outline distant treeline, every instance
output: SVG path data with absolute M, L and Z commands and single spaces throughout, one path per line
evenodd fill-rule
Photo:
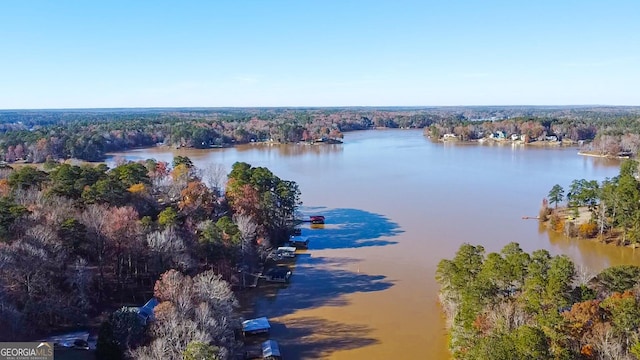
M 26 110 L 0 111 L 0 159 L 10 163 L 17 161 L 40 163 L 49 159 L 76 158 L 91 161 L 101 160 L 107 152 L 162 144 L 174 147 L 209 148 L 258 141 L 296 142 L 341 137 L 343 132 L 381 127 L 390 128 L 429 128 L 429 134 L 436 138 L 448 133 L 456 134 L 463 140 L 475 139 L 500 129 L 507 135 L 529 133 L 532 139 L 546 134 L 574 140 L 593 140 L 593 150 L 605 154 L 617 154 L 622 151 L 637 152 L 640 130 L 638 122 L 640 108 L 620 107 L 445 107 L 441 108 L 278 108 L 156 109 Z

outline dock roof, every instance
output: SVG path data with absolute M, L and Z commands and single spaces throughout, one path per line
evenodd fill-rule
M 282 246 L 284 247 L 279 247 L 278 246 L 277 251 L 291 252 L 295 252 L 296 250 L 296 248 L 295 247 L 287 246 Z
M 261 330 L 270 329 L 270 325 L 268 319 L 265 317 L 261 317 L 259 318 L 251 319 L 243 321 L 242 326 L 243 324 L 243 331 L 248 332 L 258 331 Z
M 272 340 L 268 340 L 262 343 L 262 349 L 263 357 L 266 358 L 272 356 L 280 357 L 281 355 L 278 344 L 276 341 Z

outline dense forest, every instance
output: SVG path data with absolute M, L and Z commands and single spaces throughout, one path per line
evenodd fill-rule
M 440 261 L 436 278 L 441 287 L 440 300 L 447 316 L 450 329 L 450 347 L 455 359 L 496 359 L 601 359 L 620 360 L 640 358 L 640 267 L 627 265 L 608 268 L 594 276 L 575 268 L 573 262 L 566 256 L 552 256 L 545 250 L 538 250 L 530 254 L 526 253 L 515 243 L 510 243 L 499 252 L 486 254 L 483 246 L 462 245 L 453 259 Z
M 80 110 L 0 110 L 0 158 L 8 163 L 19 161 L 41 163 L 47 160 L 75 158 L 90 161 L 101 161 L 107 152 L 161 144 L 173 147 L 210 148 L 257 141 L 297 142 L 341 138 L 344 132 L 377 128 L 425 128 L 425 133 L 436 140 L 447 134 L 453 134 L 461 140 L 475 140 L 500 131 L 508 137 L 514 135 L 523 136 L 528 143 L 551 135 L 560 140 L 589 141 L 588 150 L 605 155 L 636 154 L 640 145 L 640 108 L 630 107 L 448 107 L 410 108 L 266 108 L 172 109 L 102 109 Z
M 58 330 L 88 326 L 101 318 L 97 357 L 101 359 L 118 359 L 127 356 L 144 359 L 188 358 L 187 354 L 216 354 L 214 358 L 229 359 L 239 347 L 235 336 L 241 322 L 235 311 L 237 304 L 231 288 L 239 284 L 239 271 L 250 272 L 265 258 L 271 246 L 287 239 L 292 230 L 292 220 L 301 200 L 297 183 L 281 179 L 265 168 L 236 162 L 228 176 L 221 167 L 196 169 L 188 157 L 175 157 L 172 164 L 152 160 L 122 163 L 109 170 L 105 165 L 77 166 L 47 162 L 44 171 L 28 166 L 14 170 L 7 167 L 0 170 L 0 339 L 4 341 L 31 338 Z M 153 296 L 160 302 L 154 312 L 155 320 L 149 327 L 139 320 L 138 312 L 122 305 L 143 304 Z
M 540 220 L 544 222 L 549 221 L 549 225 L 553 230 L 562 232 L 571 237 L 593 238 L 597 236 L 604 241 L 614 241 L 619 245 L 635 245 L 640 244 L 640 182 L 638 178 L 640 174 L 638 161 L 627 159 L 621 165 L 619 175 L 601 182 L 594 180 L 579 179 L 572 181 L 565 196 L 565 189 L 559 184 L 554 185 L 549 192 L 547 200 L 552 206 L 544 202 L 540 215 Z M 576 223 L 573 219 L 577 218 L 581 208 L 586 208 L 590 215 L 588 222 Z M 559 203 L 566 205 L 558 208 Z

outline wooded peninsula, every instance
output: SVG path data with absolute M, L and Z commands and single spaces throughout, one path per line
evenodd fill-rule
M 109 170 L 105 164 L 76 166 L 67 164 L 47 163 L 44 171 L 28 165 L 16 170 L 5 168 L 0 172 L 0 341 L 12 341 L 36 338 L 67 329 L 99 328 L 96 359 L 229 359 L 241 352 L 240 332 L 241 324 L 233 288 L 241 285 L 240 277 L 255 270 L 265 259 L 271 249 L 288 240 L 293 230 L 294 214 L 300 203 L 300 194 L 296 182 L 280 179 L 266 168 L 236 162 L 228 175 L 219 167 L 197 169 L 189 158 L 177 156 L 171 164 L 151 160 L 121 163 Z M 144 304 L 151 299 L 154 303 L 145 318 L 143 309 L 129 304 Z
M 630 245 L 636 248 L 640 242 L 640 168 L 640 164 L 635 160 L 627 159 L 621 164 L 620 175 L 601 181 L 581 179 L 572 181 L 566 194 L 564 188 L 558 184 L 554 185 L 543 202 L 539 217 L 540 221 L 548 225 L 551 230 L 561 232 L 570 237 L 578 237 L 584 239 L 593 239 L 622 246 Z
M 440 300 L 447 316 L 451 334 L 450 347 L 455 359 L 505 359 L 640 359 L 640 286 L 640 267 L 628 265 L 611 267 L 594 276 L 577 268 L 566 255 L 552 256 L 545 250 L 538 250 L 530 254 L 524 252 L 517 243 L 510 243 L 498 253 L 485 254 L 483 246 L 462 245 L 453 259 L 441 261 L 438 265 L 436 279 L 441 286 Z

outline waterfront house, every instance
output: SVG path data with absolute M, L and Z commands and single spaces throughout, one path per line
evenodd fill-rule
M 506 133 L 503 131 L 496 131 L 490 135 L 490 138 L 496 140 L 505 140 L 506 138 Z

